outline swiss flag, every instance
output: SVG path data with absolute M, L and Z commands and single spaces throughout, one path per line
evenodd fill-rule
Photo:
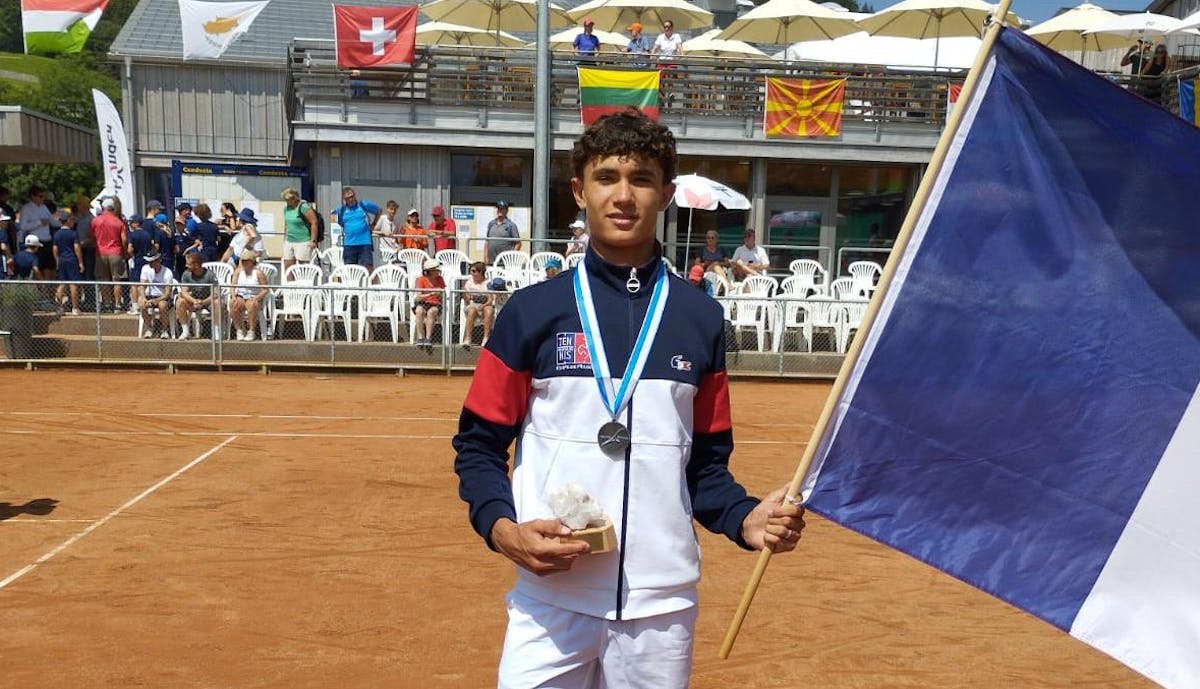
M 362 68 L 413 63 L 415 51 L 415 37 L 419 6 L 381 7 L 355 6 L 334 4 L 335 34 L 338 66 L 344 68 Z

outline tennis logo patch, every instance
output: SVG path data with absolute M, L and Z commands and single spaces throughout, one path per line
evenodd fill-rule
M 556 371 L 569 370 L 590 369 L 592 364 L 584 333 L 578 332 L 561 332 L 556 334 Z

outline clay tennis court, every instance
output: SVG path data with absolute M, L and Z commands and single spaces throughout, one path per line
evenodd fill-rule
M 491 687 L 505 623 L 502 596 L 513 580 L 512 567 L 473 535 L 458 497 L 449 442 L 469 378 L 438 375 L 180 373 L 115 370 L 2 371 L 0 377 L 7 401 L 0 420 L 0 664 L 7 687 Z M 716 651 L 756 557 L 703 530 L 704 563 L 693 688 L 740 687 L 1149 687 L 1150 682 L 1054 628 L 933 569 L 812 515 L 798 552 L 774 558 L 730 660 L 718 661 Z M 737 450 L 732 464 L 743 483 L 760 494 L 789 480 L 829 386 L 815 383 L 737 381 L 732 388 Z

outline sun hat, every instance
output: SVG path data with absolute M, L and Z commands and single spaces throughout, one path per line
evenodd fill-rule
M 257 254 L 252 250 L 247 250 L 242 253 L 239 257 L 241 261 L 252 261 L 257 262 Z
M 424 261 L 422 265 L 422 270 L 427 271 L 439 269 L 442 267 L 442 262 L 435 258 L 429 258 Z
M 39 238 L 35 235 L 30 234 L 25 237 L 24 243 L 26 247 L 41 247 L 42 243 Z
M 243 208 L 238 215 L 238 219 L 243 223 L 251 224 L 256 226 L 258 222 L 253 210 L 249 208 Z
M 143 260 L 147 263 L 150 263 L 157 260 L 161 260 L 161 254 L 156 252 L 152 252 L 147 254 L 143 256 Z
M 569 228 L 572 229 L 586 229 L 586 224 L 582 219 L 578 219 L 570 223 Z

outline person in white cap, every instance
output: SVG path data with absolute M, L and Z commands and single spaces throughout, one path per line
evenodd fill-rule
M 145 256 L 139 279 L 143 286 L 139 299 L 139 309 L 143 323 L 142 337 L 148 339 L 153 337 L 153 311 L 157 312 L 162 339 L 171 339 L 170 314 L 171 297 L 174 275 L 170 268 L 165 267 L 160 253 L 155 252 Z
M 586 252 L 589 240 L 589 237 L 586 231 L 586 224 L 584 220 L 580 219 L 576 219 L 569 226 L 572 232 L 572 239 L 568 242 L 565 255 L 582 254 Z
M 442 263 L 433 257 L 424 261 L 422 268 L 422 274 L 417 280 L 416 287 L 418 291 L 413 309 L 415 317 L 416 341 L 417 347 L 429 352 L 432 348 L 432 336 L 434 327 L 437 323 L 442 306 L 443 294 L 447 284 L 441 274 Z
M 400 231 L 402 248 L 407 249 L 417 249 L 428 252 L 429 242 L 429 234 L 421 224 L 419 210 L 411 207 L 406 216 L 406 223 Z
M 13 270 L 15 278 L 21 280 L 37 279 L 39 252 L 43 246 L 41 241 L 36 235 L 30 234 L 23 239 L 24 249 L 13 258 Z

